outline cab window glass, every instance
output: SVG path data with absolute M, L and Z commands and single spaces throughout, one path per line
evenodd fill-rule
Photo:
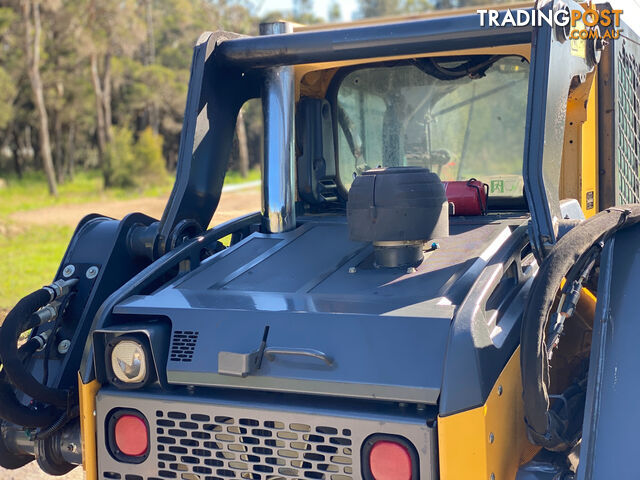
M 380 166 L 424 166 L 435 172 L 445 181 L 476 178 L 488 183 L 492 196 L 523 196 L 522 168 L 529 66 L 520 56 L 501 57 L 466 57 L 462 59 L 426 59 L 359 69 L 348 73 L 341 82 L 337 95 L 339 175 L 342 183 L 348 190 L 355 176 L 368 169 Z M 471 74 L 459 75 L 459 71 L 472 70 L 468 65 L 481 67 Z

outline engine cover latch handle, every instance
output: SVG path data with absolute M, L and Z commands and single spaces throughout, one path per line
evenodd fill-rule
M 277 355 L 302 356 L 315 358 L 321 360 L 329 366 L 333 366 L 334 362 L 332 358 L 323 352 L 315 349 L 307 348 L 293 348 L 271 347 L 265 349 L 264 353 L 267 359 L 273 361 Z

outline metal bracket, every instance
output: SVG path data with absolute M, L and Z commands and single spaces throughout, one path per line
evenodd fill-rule
M 264 329 L 261 343 L 258 349 L 249 353 L 239 353 L 220 351 L 218 354 L 218 374 L 244 377 L 260 369 L 265 352 L 267 339 L 270 327 L 267 325 Z
M 254 372 L 259 368 L 257 365 L 260 352 L 261 351 L 257 350 L 249 353 L 238 353 L 222 351 L 218 352 L 218 372 L 219 374 L 244 377 Z

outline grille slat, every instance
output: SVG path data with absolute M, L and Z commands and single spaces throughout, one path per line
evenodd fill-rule
M 170 453 L 158 456 L 158 477 L 165 478 L 219 480 L 241 479 L 252 480 L 308 479 L 313 480 L 352 480 L 352 468 L 351 431 L 328 425 L 315 425 L 249 418 L 237 418 L 225 416 L 211 416 L 198 413 L 191 414 L 188 421 L 185 413 L 172 411 L 157 411 L 155 420 L 158 427 L 171 427 L 168 435 L 157 437 L 158 447 L 165 446 Z M 159 460 L 171 461 L 167 465 Z

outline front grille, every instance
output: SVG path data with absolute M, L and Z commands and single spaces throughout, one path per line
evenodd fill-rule
M 269 480 L 295 478 L 316 480 L 352 480 L 353 470 L 353 451 L 351 430 L 329 425 L 305 423 L 287 423 L 275 419 L 271 420 L 225 416 L 212 416 L 204 414 L 157 410 L 155 422 L 158 454 L 158 476 L 162 478 L 192 480 L 223 480 L 232 479 Z
M 424 412 L 411 409 L 401 412 L 383 406 L 319 399 L 304 402 L 291 396 L 230 392 L 208 397 L 200 397 L 194 394 L 182 395 L 157 392 L 121 391 L 104 387 L 96 398 L 96 419 L 100 480 L 294 480 L 362 480 L 361 465 L 361 447 L 372 434 L 398 435 L 405 438 L 415 446 L 420 466 L 420 480 L 436 480 L 436 431 L 425 420 Z M 136 410 L 147 418 L 150 430 L 149 452 L 145 460 L 137 464 L 120 462 L 108 448 L 109 433 L 105 427 L 112 412 L 125 408 Z M 428 415 L 435 416 L 435 406 Z

